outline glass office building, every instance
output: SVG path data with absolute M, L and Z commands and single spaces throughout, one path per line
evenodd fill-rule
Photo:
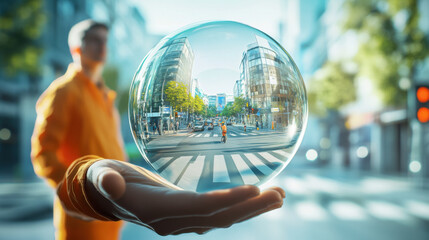
M 168 106 L 168 104 L 165 100 L 164 92 L 168 82 L 174 81 L 183 83 L 190 88 L 193 84 L 191 77 L 194 55 L 191 47 L 187 38 L 180 38 L 167 41 L 161 49 L 156 53 L 160 56 L 156 58 L 160 63 L 152 81 L 153 82 L 152 105 L 151 103 L 152 112 L 161 112 L 159 108 Z
M 242 60 L 240 66 L 240 81 L 235 82 L 241 86 L 235 86 L 236 89 L 244 89 L 245 97 L 248 101 L 250 106 L 254 110 L 249 112 L 248 121 L 252 124 L 258 121 L 261 127 L 270 126 L 274 121 L 277 127 L 287 127 L 296 117 L 299 105 L 295 96 L 298 91 L 298 87 L 293 83 L 292 78 L 297 78 L 297 73 L 293 71 L 292 66 L 288 59 L 279 57 L 267 41 L 256 36 L 256 42 L 248 45 L 247 49 L 243 54 Z

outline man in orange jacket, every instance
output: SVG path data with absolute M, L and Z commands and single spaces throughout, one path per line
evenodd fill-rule
M 73 63 L 69 65 L 67 72 L 61 77 L 55 80 L 41 96 L 36 104 L 37 118 L 32 138 L 32 160 L 35 172 L 40 176 L 46 179 L 52 187 L 56 187 L 64 177 L 67 169 L 75 160 L 85 155 L 94 154 L 108 158 L 126 161 L 126 156 L 123 150 L 123 143 L 119 128 L 119 115 L 114 103 L 116 93 L 105 86 L 101 75 L 107 54 L 106 45 L 108 30 L 106 25 L 89 20 L 74 25 L 69 34 L 69 45 L 73 59 Z M 54 203 L 54 222 L 57 239 L 94 239 L 94 235 L 101 239 L 118 239 L 119 231 L 122 222 L 83 221 L 72 217 L 65 212 L 57 198 Z
M 106 240 L 119 238 L 122 220 L 133 222 L 147 227 L 162 235 L 190 232 L 203 233 L 215 228 L 226 227 L 279 207 L 283 204 L 284 191 L 276 186 L 261 193 L 256 186 L 243 186 L 227 190 L 222 190 L 205 193 L 198 193 L 181 190 L 167 182 L 157 175 L 143 168 L 127 163 L 119 127 L 119 115 L 113 103 L 116 94 L 104 85 L 101 74 L 106 57 L 107 26 L 90 20 L 86 20 L 75 25 L 71 30 L 69 36 L 69 45 L 74 61 L 69 67 L 65 75 L 55 80 L 41 96 L 36 106 L 37 118 L 32 139 L 32 161 L 36 173 L 47 180 L 50 185 L 58 190 L 54 205 L 54 222 L 56 229 L 56 239 L 101 239 Z

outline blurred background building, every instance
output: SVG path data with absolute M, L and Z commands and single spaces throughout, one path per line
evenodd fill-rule
M 238 21 L 260 29 L 275 38 L 290 54 L 298 66 L 305 81 L 309 97 L 310 115 L 305 137 L 295 158 L 276 182 L 290 193 L 285 210 L 278 215 L 270 215 L 262 220 L 240 225 L 242 231 L 215 231 L 209 238 L 249 236 L 259 236 L 253 229 L 263 226 L 268 239 L 285 239 L 274 234 L 286 234 L 298 239 L 323 238 L 308 232 L 321 233 L 328 239 L 352 238 L 361 239 L 402 239 L 412 236 L 416 239 L 428 239 L 429 207 L 429 124 L 417 119 L 416 85 L 429 86 L 429 0 L 367 0 L 363 1 L 343 0 L 287 0 L 249 1 L 245 4 L 238 1 L 184 1 L 179 4 L 173 1 L 93 0 L 18 0 L 0 2 L 0 240 L 6 231 L 24 234 L 19 228 L 52 230 L 50 221 L 40 222 L 41 211 L 52 204 L 38 205 L 36 199 L 43 200 L 41 190 L 30 197 L 22 192 L 38 189 L 45 185 L 13 185 L 12 183 L 38 183 L 30 159 L 30 141 L 36 116 L 35 109 L 36 100 L 52 81 L 63 74 L 72 60 L 67 45 L 68 30 L 79 21 L 90 17 L 105 22 L 110 26 L 108 46 L 109 56 L 104 75 L 107 85 L 118 92 L 117 102 L 122 116 L 122 129 L 128 155 L 137 162 L 141 159 L 131 135 L 127 113 L 129 85 L 137 68 L 145 55 L 155 46 L 164 35 L 178 27 L 174 24 L 186 24 L 200 20 L 221 19 Z M 204 96 L 204 88 L 195 87 L 195 94 L 203 96 L 204 101 L 220 110 L 233 98 L 224 94 Z M 132 239 L 136 236 L 153 236 L 132 225 L 124 234 L 124 239 Z M 234 96 L 241 96 L 244 76 L 234 85 Z M 25 223 L 12 222 L 20 219 L 31 220 Z M 193 85 L 198 86 L 198 81 L 193 79 Z M 287 229 L 287 233 L 283 233 L 278 229 Z

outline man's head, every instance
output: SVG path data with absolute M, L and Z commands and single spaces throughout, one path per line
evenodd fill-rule
M 108 29 L 107 25 L 88 19 L 78 23 L 72 27 L 69 33 L 68 40 L 69 47 L 74 61 L 84 64 L 95 65 L 104 64 L 107 55 L 107 51 L 106 47 L 107 41 Z

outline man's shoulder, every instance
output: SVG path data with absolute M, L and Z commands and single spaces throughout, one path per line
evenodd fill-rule
M 78 95 L 78 87 L 76 81 L 75 81 L 73 76 L 69 76 L 66 74 L 54 80 L 48 87 L 41 95 L 38 101 L 38 102 L 42 102 L 46 99 L 65 99 L 72 95 L 73 96 L 74 96 Z

